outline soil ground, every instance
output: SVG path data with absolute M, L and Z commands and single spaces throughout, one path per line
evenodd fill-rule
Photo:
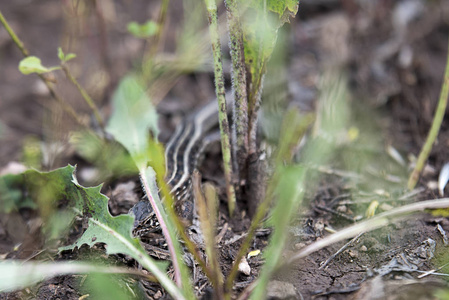
M 359 130 L 359 142 L 338 148 L 330 165 L 333 171 L 347 168 L 364 178 L 355 184 L 348 175 L 327 172 L 306 191 L 305 204 L 292 224 L 290 242 L 283 254 L 288 257 L 306 245 L 350 224 L 359 217 L 363 218 L 368 206 L 375 200 L 379 202 L 378 211 L 384 211 L 413 201 L 440 198 L 435 184 L 442 166 L 449 161 L 449 122 L 445 120 L 418 186 L 420 191 L 414 197 L 397 200 L 404 192 L 410 156 L 418 154 L 431 124 L 443 77 L 449 33 L 449 1 L 423 1 L 303 0 L 296 18 L 285 32 L 285 44 L 281 48 L 285 53 L 288 64 L 272 65 L 274 77 L 285 78 L 283 102 L 308 110 L 319 109 L 317 89 L 322 75 L 334 69 L 347 77 L 350 93 L 351 125 Z M 446 281 L 435 275 L 420 278 L 421 272 L 440 267 L 447 261 L 447 247 L 444 243 L 443 232 L 449 230 L 448 219 L 424 214 L 363 235 L 323 267 L 319 267 L 348 241 L 335 244 L 311 255 L 277 274 L 270 291 L 280 287 L 283 292 L 272 298 L 323 299 L 433 299 L 436 289 L 447 287 Z M 134 20 L 140 22 L 157 15 L 159 3 L 143 1 L 106 1 L 74 10 L 71 4 L 48 0 L 34 1 L 12 1 L 1 4 L 0 9 L 29 49 L 48 66 L 58 64 L 56 50 L 59 45 L 69 46 L 78 56 L 75 74 L 107 115 L 111 111 L 110 96 L 118 81 L 139 58 L 146 44 L 130 36 L 125 29 L 127 23 Z M 48 170 L 78 162 L 78 174 L 85 180 L 83 169 L 89 170 L 89 165 L 67 146 L 68 133 L 75 126 L 52 100 L 36 76 L 23 76 L 17 69 L 21 55 L 3 28 L 0 32 L 0 171 L 6 170 L 9 163 L 23 159 L 24 149 L 37 139 L 56 147 L 43 167 Z M 211 69 L 205 71 L 181 76 L 168 84 L 169 88 L 154 97 L 166 98 L 157 106 L 161 116 L 161 141 L 167 141 L 175 125 L 188 110 L 213 97 Z M 55 248 L 44 247 L 29 222 L 37 218 L 35 211 L 25 210 L 0 216 L 0 254 L 3 259 L 55 258 Z M 79 276 L 64 276 L 49 280 L 32 289 L 0 295 L 0 299 L 80 299 Z M 220 243 L 222 268 L 226 274 L 238 249 L 240 240 L 235 238 L 248 230 L 249 219 L 243 207 L 239 208 L 236 218 L 230 220 L 222 206 L 218 230 L 228 227 Z M 125 213 L 142 196 L 137 178 L 120 178 L 106 181 L 103 192 L 111 198 L 110 209 L 113 214 Z M 176 40 L 181 32 L 177 26 L 190 18 L 175 1 L 170 4 L 163 45 L 159 51 L 167 53 L 167 59 L 175 55 Z M 201 168 L 204 178 L 220 186 L 219 147 L 213 146 L 207 154 Z M 88 109 L 62 74 L 58 74 L 57 91 L 81 113 L 89 113 Z M 248 260 L 252 270 L 251 275 L 238 277 L 236 289 L 241 291 L 256 278 L 263 263 L 261 256 Z M 102 248 L 94 249 L 81 248 L 76 252 L 56 255 L 57 260 L 80 258 L 103 253 Z M 263 249 L 269 240 L 269 229 L 260 231 L 250 249 Z M 407 165 L 401 166 L 386 154 L 388 145 L 400 152 Z M 164 292 L 156 285 L 145 286 L 153 298 L 165 297 Z M 134 266 L 135 262 L 123 256 L 113 256 L 113 263 Z M 195 284 L 200 295 L 205 295 L 204 279 L 199 273 Z M 66 242 L 74 241 L 82 229 L 81 223 L 75 226 Z M 130 184 L 120 195 L 120 184 Z M 295 294 L 285 292 L 293 285 Z M 270 84 L 270 71 L 266 86 Z

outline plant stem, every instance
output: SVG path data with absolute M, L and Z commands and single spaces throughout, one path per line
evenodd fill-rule
M 239 168 L 239 177 L 242 179 L 246 178 L 246 174 L 248 151 L 248 105 L 246 79 L 245 59 L 244 55 L 243 36 L 240 20 L 238 3 L 237 0 L 225 0 L 225 4 L 227 12 L 228 25 L 230 38 L 230 48 L 232 64 L 232 79 L 234 94 L 234 128 L 236 135 L 236 150 L 234 150 Z
M 72 118 L 79 124 L 85 127 L 86 126 L 84 123 L 71 106 L 62 100 L 53 88 L 51 82 L 45 78 L 45 76 L 41 74 L 37 74 L 47 87 L 51 95 Z M 24 57 L 29 57 L 29 52 L 26 48 L 23 43 L 15 33 L 9 25 L 7 21 L 4 17 L 0 10 L 0 21 L 2 25 L 3 25 L 13 41 L 22 53 Z
M 221 45 L 219 37 L 217 11 L 217 7 L 214 0 L 205 0 L 208 13 L 209 26 L 211 42 L 214 60 L 214 68 L 216 93 L 219 109 L 219 123 L 220 127 L 222 151 L 228 203 L 228 209 L 231 216 L 233 215 L 236 203 L 235 191 L 232 180 L 233 174 L 231 160 L 231 147 L 229 133 L 229 126 L 227 114 L 227 106 L 225 96 L 224 79 L 222 63 L 221 49 Z
M 139 172 L 142 184 L 145 192 L 148 197 L 148 199 L 152 206 L 158 220 L 159 220 L 162 232 L 165 237 L 170 254 L 172 258 L 172 262 L 175 275 L 175 280 L 179 288 L 182 286 L 182 282 L 181 271 L 179 265 L 178 256 L 176 255 L 176 251 L 173 239 L 177 236 L 175 234 L 171 235 L 169 231 L 168 227 L 162 215 L 163 212 L 159 210 L 154 198 L 151 195 L 151 189 L 149 184 L 150 180 L 146 177 L 147 167 L 142 167 L 144 168 L 139 168 Z
M 146 81 L 148 81 L 151 76 L 151 72 L 153 71 L 154 65 L 154 59 L 161 42 L 165 24 L 168 9 L 169 1 L 171 0 L 163 0 L 160 7 L 158 19 L 157 23 L 158 25 L 158 29 L 156 33 L 152 39 L 148 39 L 146 43 L 151 42 L 150 48 L 147 53 L 144 54 L 143 65 L 143 74 Z
M 201 181 L 201 176 L 197 170 L 195 170 L 192 175 L 192 182 L 194 195 L 196 203 L 196 208 L 198 212 L 198 216 L 200 221 L 200 227 L 203 234 L 205 247 L 209 265 L 213 273 L 214 277 L 209 279 L 214 287 L 215 296 L 214 299 L 223 299 L 223 277 L 217 256 L 217 250 L 215 241 L 216 231 L 216 218 L 218 211 L 217 205 L 218 201 L 216 191 L 212 184 L 205 183 L 202 188 Z
M 89 106 L 92 110 L 94 114 L 97 121 L 103 130 L 104 128 L 104 122 L 96 105 L 92 99 L 85 90 L 74 77 L 70 71 L 66 63 L 64 61 L 61 65 L 61 66 L 67 77 L 75 86 L 78 90 L 82 96 L 85 101 Z
M 174 201 L 169 188 L 165 180 L 165 166 L 163 162 L 163 155 L 162 149 L 159 149 L 159 153 L 157 156 L 162 159 L 150 163 L 156 173 L 156 178 L 159 185 L 161 194 L 164 198 L 164 205 L 169 218 L 170 218 L 175 226 L 178 233 L 181 237 L 185 243 L 185 245 L 189 251 L 194 257 L 197 262 L 200 266 L 208 278 L 213 278 L 213 273 L 202 258 L 197 249 L 195 245 L 187 235 L 185 231 L 185 227 L 176 213 L 174 207 Z M 154 150 L 158 148 L 156 143 L 153 144 L 154 140 L 148 147 L 154 147 Z M 158 218 L 159 221 L 164 220 Z M 147 192 L 150 192 L 149 188 Z M 173 259 L 177 259 L 174 256 Z
M 258 207 L 254 217 L 253 218 L 247 235 L 240 247 L 240 248 L 226 282 L 225 289 L 227 299 L 230 299 L 230 291 L 232 291 L 232 284 L 238 272 L 238 266 L 242 258 L 247 251 L 256 230 L 265 216 L 273 200 L 275 191 L 279 184 L 281 170 L 285 163 L 291 162 L 293 155 L 292 149 L 295 145 L 305 133 L 307 129 L 314 119 L 314 115 L 308 115 L 303 118 L 298 118 L 298 111 L 292 110 L 286 114 L 283 125 L 282 134 L 280 142 L 280 146 L 277 151 L 275 160 L 276 170 L 271 180 L 268 185 L 265 197 Z
M 410 176 L 408 182 L 408 187 L 411 191 L 415 187 L 425 163 L 432 149 L 432 147 L 438 135 L 445 113 L 449 95 L 449 46 L 448 48 L 448 55 L 446 64 L 445 73 L 442 86 L 439 100 L 431 128 L 429 132 L 425 143 L 420 153 L 416 163 L 415 167 Z

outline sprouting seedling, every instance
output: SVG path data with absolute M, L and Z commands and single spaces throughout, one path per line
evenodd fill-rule
M 128 32 L 135 36 L 135 37 L 145 39 L 150 37 L 156 34 L 158 31 L 160 27 L 156 22 L 150 20 L 142 24 L 138 24 L 137 22 L 131 22 L 127 24 L 127 28 Z
M 20 72 L 26 75 L 35 73 L 39 74 L 43 74 L 51 72 L 55 70 L 58 70 L 62 68 L 58 66 L 50 67 L 48 68 L 42 65 L 41 60 L 41 59 L 35 56 L 28 56 L 20 61 L 19 66 L 19 68 L 18 66 Z
M 76 58 L 76 54 L 72 53 L 64 54 L 64 53 L 61 47 L 58 47 L 58 57 L 61 61 L 63 63 L 68 62 L 68 61 L 73 59 Z
M 46 67 L 42 65 L 41 59 L 35 56 L 28 56 L 20 61 L 19 66 L 19 71 L 25 75 L 34 74 L 32 73 L 43 74 L 48 73 L 56 70 L 60 70 L 63 68 L 60 66 Z M 58 49 L 58 56 L 61 62 L 64 63 L 75 58 L 77 54 L 71 53 L 65 54 L 60 46 Z

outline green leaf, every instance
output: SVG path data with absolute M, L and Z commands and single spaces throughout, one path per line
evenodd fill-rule
M 127 269 L 115 267 L 107 267 L 85 262 L 31 262 L 12 260 L 8 260 L 0 262 L 0 293 L 9 292 L 21 289 L 47 279 L 57 276 L 72 274 L 95 273 L 97 274 L 102 273 L 111 274 L 109 273 L 120 274 L 125 274 L 129 272 Z
M 89 295 L 89 299 L 105 299 L 112 300 L 135 299 L 147 299 L 142 285 L 136 280 L 132 280 L 128 279 L 122 275 L 98 273 L 96 274 L 91 274 L 84 279 L 81 288 L 81 293 Z
M 135 164 L 130 155 L 122 145 L 117 142 L 101 138 L 94 131 L 85 131 L 75 132 L 71 134 L 70 143 L 75 149 L 77 153 L 87 161 L 95 165 L 98 170 L 98 174 L 94 183 L 99 183 L 105 180 L 127 176 L 135 175 L 138 173 Z
M 7 213 L 23 207 L 36 208 L 38 203 L 41 211 L 45 217 L 50 216 L 50 213 L 57 199 L 70 199 L 70 195 L 74 194 L 75 190 L 71 183 L 73 173 L 75 168 L 71 165 L 49 172 L 41 172 L 31 169 L 20 174 L 14 175 L 9 174 L 0 177 L 0 199 L 2 199 L 0 203 L 0 211 Z
M 108 198 L 104 195 L 100 193 L 101 186 L 86 188 L 80 185 L 74 176 L 72 181 L 77 190 L 77 195 L 75 199 L 77 206 L 83 205 L 82 214 L 88 218 L 88 228 L 81 237 L 74 244 L 58 249 L 61 251 L 74 249 L 76 247 L 80 247 L 85 244 L 92 246 L 98 243 L 104 243 L 105 245 L 107 254 L 117 254 L 119 253 L 128 255 L 134 258 L 157 277 L 159 281 L 175 299 L 183 299 L 184 297 L 182 293 L 168 277 L 165 273 L 164 269 L 166 265 L 157 262 L 147 255 L 146 251 L 140 244 L 138 239 L 131 237 L 131 233 L 133 226 L 134 218 L 129 215 L 120 215 L 115 217 L 111 216 L 108 210 Z
M 132 22 L 128 23 L 127 28 L 128 31 L 136 37 L 141 38 L 147 38 L 156 34 L 159 29 L 159 25 L 151 20 L 141 25 L 136 22 Z
M 65 56 L 61 47 L 58 47 L 58 58 L 61 60 L 59 61 L 64 61 Z
M 61 47 L 58 47 L 58 58 L 59 58 L 61 62 L 66 62 L 76 57 L 76 54 L 72 53 L 64 54 L 64 53 Z
M 76 58 L 76 54 L 72 53 L 68 53 L 65 57 L 65 60 L 66 62 L 72 59 Z
M 75 169 L 72 165 L 49 172 L 41 172 L 31 169 L 16 175 L 7 175 L 0 177 L 0 212 L 9 213 L 25 207 L 38 210 L 44 222 L 42 230 L 45 234 L 47 242 L 55 240 L 66 234 L 75 216 L 74 208 L 78 211 L 82 209 L 82 205 L 77 206 L 73 199 L 77 192 L 72 182 L 72 176 Z M 58 202 L 67 204 L 65 209 L 55 209 Z
M 157 116 L 156 111 L 145 91 L 136 78 L 129 75 L 123 78 L 114 94 L 113 99 L 114 111 L 106 130 L 109 133 L 126 148 L 133 158 L 136 164 L 139 169 L 147 164 L 151 159 L 147 154 L 149 134 L 152 133 L 153 137 L 157 138 L 159 132 L 157 124 Z
M 264 1 L 256 0 L 252 0 L 248 2 L 242 2 L 245 12 L 245 17 L 242 21 L 243 25 L 244 48 L 245 54 L 245 62 L 247 70 L 250 74 L 250 84 L 249 99 L 253 102 L 255 95 L 259 92 L 262 82 L 262 77 L 265 73 L 267 63 L 271 56 L 277 40 L 277 31 L 285 22 L 289 22 L 290 17 L 294 17 L 298 10 L 299 4 L 299 0 L 266 0 L 266 10 L 265 12 Z
M 299 0 L 266 0 L 267 10 L 278 15 L 279 22 L 278 25 L 280 28 L 285 22 L 289 22 L 289 17 L 294 17 L 298 11 L 299 5 Z M 250 0 L 248 3 L 249 6 L 254 8 L 260 11 L 262 11 L 264 7 L 264 1 L 256 0 Z
M 36 73 L 41 74 L 50 72 L 54 70 L 59 69 L 59 67 L 55 67 L 47 68 L 43 66 L 42 67 L 41 60 L 37 57 L 33 56 L 29 56 L 21 60 L 19 64 L 19 71 L 24 74 L 27 75 L 32 73 Z
M 24 179 L 22 174 L 16 175 L 8 174 L 0 177 L 0 212 L 7 213 L 14 211 L 16 211 L 21 208 L 27 208 L 36 209 L 37 205 L 32 200 L 29 196 L 25 196 L 22 190 L 24 185 Z

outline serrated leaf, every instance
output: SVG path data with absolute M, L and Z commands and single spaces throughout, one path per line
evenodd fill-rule
M 40 209 L 45 211 L 45 207 L 52 207 L 55 201 L 62 198 L 69 199 L 74 190 L 71 186 L 72 175 L 75 169 L 74 166 L 69 166 L 49 172 L 42 172 L 32 169 L 26 171 L 20 174 L 14 175 L 5 175 L 0 178 L 0 210 L 7 213 L 23 207 L 37 208 L 37 202 L 41 205 Z
M 88 228 L 81 237 L 74 244 L 58 249 L 61 251 L 74 249 L 76 247 L 80 247 L 85 244 L 92 246 L 98 243 L 104 243 L 107 254 L 126 254 L 137 260 L 157 277 L 159 281 L 175 299 L 183 299 L 184 297 L 182 293 L 168 277 L 163 269 L 166 265 L 162 265 L 149 257 L 146 253 L 145 249 L 141 246 L 138 239 L 131 237 L 131 233 L 133 226 L 134 218 L 128 215 L 111 216 L 108 210 L 108 198 L 104 195 L 100 193 L 101 186 L 86 188 L 80 185 L 77 181 L 73 176 L 73 183 L 77 190 L 77 197 L 74 198 L 78 206 L 83 205 L 82 214 L 88 218 Z
M 128 31 L 136 37 L 141 38 L 147 38 L 157 33 L 159 26 L 158 24 L 150 20 L 145 23 L 140 25 L 136 22 L 132 22 L 128 23 L 127 28 Z
M 149 134 L 151 132 L 154 137 L 157 137 L 159 132 L 157 124 L 157 116 L 156 111 L 145 91 L 141 85 L 135 77 L 130 75 L 123 78 L 114 94 L 113 99 L 114 111 L 112 116 L 106 129 L 107 132 L 113 135 L 115 139 L 125 147 L 131 155 L 139 168 L 145 165 L 151 158 L 147 154 Z
M 29 56 L 21 60 L 19 64 L 19 71 L 24 74 L 27 75 L 32 73 L 36 73 L 41 74 L 50 72 L 54 70 L 59 69 L 59 67 L 53 67 L 49 68 L 45 67 L 41 64 L 41 60 L 37 57 L 33 56 Z

